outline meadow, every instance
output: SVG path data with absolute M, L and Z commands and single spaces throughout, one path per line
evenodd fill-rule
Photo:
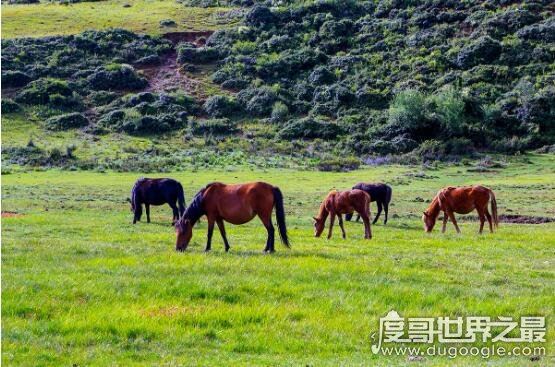
M 75 3 L 67 5 L 45 2 L 40 4 L 26 5 L 12 5 L 2 4 L 2 39 L 25 37 L 37 37 L 75 34 L 91 29 L 100 30 L 110 28 L 124 28 L 138 33 L 159 34 L 170 32 L 208 30 L 212 30 L 236 23 L 224 16 L 231 8 L 215 7 L 210 8 L 186 7 L 173 0 L 107 0 L 109 1 Z M 163 27 L 159 22 L 167 19 L 175 21 L 175 26 Z
M 447 185 L 483 184 L 495 190 L 500 213 L 555 217 L 555 156 L 530 154 L 509 158 L 498 157 L 499 166 L 480 173 L 465 164 L 441 164 L 434 168 L 419 166 L 375 166 L 344 173 L 235 167 L 193 171 L 189 170 L 163 174 L 180 180 L 185 187 L 187 203 L 198 189 L 210 181 L 236 182 L 263 180 L 279 186 L 284 193 L 288 227 L 292 243 L 291 251 L 276 243 L 275 255 L 262 255 L 266 233 L 257 220 L 243 226 L 226 225 L 232 251 L 225 253 L 219 233 L 215 233 L 212 253 L 204 253 L 206 221 L 195 228 L 191 245 L 185 253 L 176 253 L 169 207 L 152 208 L 152 223 L 133 224 L 126 197 L 140 173 L 45 171 L 16 171 L 2 176 L 2 364 L 7 366 L 206 365 L 406 365 L 408 356 L 388 357 L 372 354 L 370 335 L 377 330 L 379 318 L 394 309 L 404 316 L 498 316 L 545 315 L 548 323 L 547 355 L 536 362 L 524 357 L 491 358 L 487 363 L 494 366 L 548 365 L 553 362 L 555 271 L 555 223 L 531 225 L 501 223 L 498 233 L 477 235 L 478 223 L 471 217 L 458 216 L 463 234 L 457 236 L 451 224 L 444 235 L 436 228 L 432 234 L 424 233 L 419 216 L 438 189 Z M 373 240 L 364 241 L 362 224 L 346 223 L 347 239 L 342 240 L 337 225 L 332 239 L 314 238 L 311 219 L 325 193 L 332 188 L 345 189 L 359 181 L 383 181 L 393 186 L 393 199 L 387 227 L 380 222 L 373 227 Z M 483 359 L 470 357 L 426 357 L 415 365 L 429 366 L 485 364 Z

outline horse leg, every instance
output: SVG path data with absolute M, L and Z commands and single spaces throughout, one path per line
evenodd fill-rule
M 361 218 L 359 214 L 357 214 L 356 222 L 359 222 Z
M 213 234 L 214 224 L 214 219 L 211 217 L 209 217 L 208 219 L 208 223 L 207 242 L 205 252 L 209 252 L 211 249 L 211 242 Z
M 179 211 L 175 203 L 171 203 L 171 201 L 169 204 L 172 209 L 173 215 L 172 225 L 173 224 L 175 224 L 179 218 Z
M 142 204 L 139 203 L 139 205 L 135 207 L 134 215 L 133 224 L 136 224 L 137 221 L 140 221 L 142 214 Z
M 344 239 L 346 238 L 346 234 L 344 229 L 342 215 L 340 214 L 338 214 L 338 222 L 342 232 L 342 238 Z
M 150 220 L 150 204 L 146 204 L 145 202 L 145 211 L 147 219 L 147 223 L 148 223 L 152 222 Z
M 385 225 L 387 224 L 388 216 L 388 209 L 389 203 L 385 202 L 387 203 L 384 203 L 384 211 L 385 215 L 384 224 Z
M 222 238 L 224 242 L 225 247 L 225 251 L 228 252 L 230 247 L 227 239 L 226 234 L 224 223 L 222 219 L 218 219 L 216 222 L 220 231 Z
M 461 233 L 460 229 L 459 228 L 453 212 L 451 211 L 446 211 L 446 212 L 454 225 L 457 232 L 457 233 Z
M 333 226 L 335 221 L 335 212 L 330 212 L 330 221 L 329 232 L 327 238 L 328 239 L 330 239 L 332 235 Z
M 268 234 L 266 245 L 264 252 L 268 253 L 272 253 L 275 252 L 275 246 L 274 248 L 275 240 L 275 231 L 274 227 L 272 223 L 271 216 L 265 217 L 259 214 L 259 217 L 267 230 Z
M 367 239 L 371 239 L 372 237 L 370 221 L 370 217 L 369 217 L 368 213 L 360 213 L 360 215 L 362 218 L 364 224 L 365 230 L 365 234 L 364 238 Z
M 442 233 L 445 233 L 446 229 L 446 227 L 448 219 L 448 215 L 444 212 L 442 227 Z
M 377 201 L 377 205 L 378 209 L 376 216 L 372 223 L 372 224 L 376 224 L 380 215 L 381 215 L 382 209 L 382 205 L 381 201 Z
M 485 221 L 485 215 L 483 211 L 484 210 L 479 210 L 477 207 L 476 209 L 478 213 L 479 219 L 480 221 L 479 234 L 482 234 Z
M 487 219 L 489 225 L 490 233 L 494 233 L 493 232 L 492 218 L 486 206 L 485 211 L 485 215 Z

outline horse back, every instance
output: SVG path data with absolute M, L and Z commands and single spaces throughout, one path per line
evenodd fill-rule
M 352 187 L 356 189 L 362 190 L 369 194 L 371 201 L 376 201 L 386 203 L 388 196 L 388 191 L 392 189 L 387 185 L 383 183 L 365 183 L 361 182 Z
M 463 214 L 465 214 L 471 211 L 477 207 L 482 207 L 489 202 L 490 194 L 491 190 L 481 185 L 474 186 L 454 187 L 450 186 L 443 189 L 437 194 L 443 206 L 448 205 L 456 212 Z
M 134 189 L 136 194 L 142 203 L 156 205 L 161 205 L 171 201 L 177 200 L 177 196 L 180 189 L 182 190 L 181 185 L 178 181 L 168 178 L 141 178 L 136 183 Z

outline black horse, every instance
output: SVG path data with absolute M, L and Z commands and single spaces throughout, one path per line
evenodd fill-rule
M 153 179 L 147 178 L 140 178 L 134 185 L 131 192 L 131 210 L 134 214 L 133 224 L 140 220 L 142 215 L 142 204 L 144 204 L 148 223 L 150 223 L 150 205 L 162 205 L 167 203 L 173 210 L 173 223 L 175 223 L 184 212 L 186 208 L 183 188 L 181 184 L 175 180 L 167 178 L 157 178 Z M 179 206 L 179 210 L 176 205 L 176 201 Z
M 366 192 L 370 195 L 371 202 L 376 200 L 378 208 L 377 214 L 372 224 L 376 223 L 383 209 L 385 214 L 384 226 L 387 222 L 388 218 L 388 209 L 391 199 L 392 195 L 392 191 L 391 187 L 385 184 L 381 183 L 358 183 L 351 189 L 358 189 L 362 190 Z M 352 219 L 353 213 L 349 213 L 351 214 L 346 214 L 345 218 L 348 222 Z M 356 222 L 360 220 L 360 216 L 357 216 Z

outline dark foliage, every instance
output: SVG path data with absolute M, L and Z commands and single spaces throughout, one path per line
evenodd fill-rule
M 335 139 L 343 133 L 342 128 L 338 125 L 334 123 L 308 117 L 289 121 L 279 133 L 279 137 L 286 139 L 312 139 L 316 138 L 327 139 Z
M 227 135 L 235 133 L 239 131 L 233 122 L 226 118 L 220 119 L 213 119 L 198 121 L 194 121 L 191 127 L 193 133 L 198 134 L 221 135 Z
M 52 130 L 65 130 L 83 127 L 88 125 L 89 123 L 88 119 L 84 115 L 80 113 L 69 113 L 66 114 L 55 116 L 48 119 L 45 123 L 47 129 Z
M 1 112 L 4 113 L 13 113 L 21 111 L 21 106 L 12 100 L 10 99 L 2 99 L 1 102 Z

